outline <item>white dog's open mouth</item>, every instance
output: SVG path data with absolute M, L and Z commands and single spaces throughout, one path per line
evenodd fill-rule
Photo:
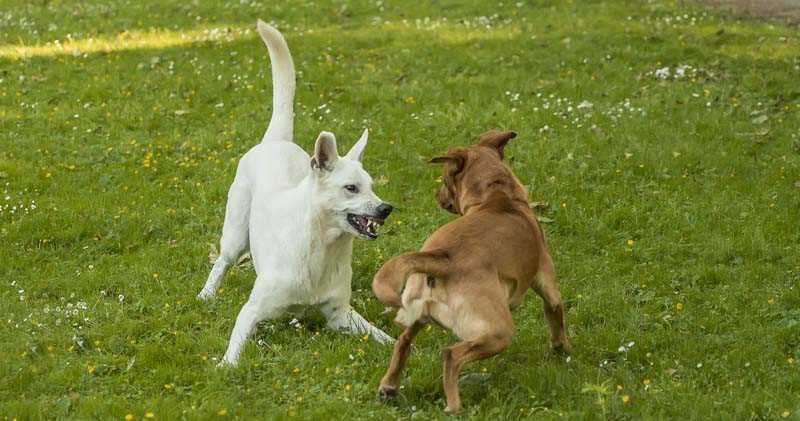
M 354 229 L 366 239 L 374 239 L 378 237 L 377 228 L 384 224 L 384 219 L 367 215 L 347 214 L 347 220 Z

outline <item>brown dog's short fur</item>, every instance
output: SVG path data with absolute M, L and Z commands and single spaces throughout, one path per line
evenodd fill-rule
M 481 135 L 477 144 L 466 148 L 451 148 L 447 155 L 431 159 L 432 163 L 443 163 L 443 184 L 437 194 L 437 201 L 443 209 L 462 216 L 442 226 L 429 237 L 419 252 L 410 252 L 391 259 L 377 272 L 372 285 L 374 293 L 383 302 L 399 309 L 395 320 L 406 328 L 397 341 L 388 371 L 381 381 L 379 393 L 382 398 L 396 394 L 400 374 L 409 351 L 411 340 L 425 323 L 434 322 L 453 331 L 462 341 L 442 351 L 447 412 L 457 412 L 460 408 L 458 377 L 463 364 L 497 354 L 509 345 L 515 327 L 510 310 L 518 306 L 530 287 L 542 297 L 553 349 L 568 351 L 569 343 L 565 332 L 564 307 L 555 276 L 554 267 L 537 220 L 529 206 L 527 193 L 520 182 L 503 162 L 503 149 L 516 133 L 491 131 Z

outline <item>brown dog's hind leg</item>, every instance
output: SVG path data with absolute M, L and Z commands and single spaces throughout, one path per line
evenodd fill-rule
M 450 414 L 456 414 L 460 409 L 460 396 L 458 382 L 460 372 L 464 364 L 469 362 L 486 358 L 499 353 L 507 347 L 510 343 L 510 333 L 506 334 L 500 334 L 484 335 L 472 341 L 466 341 L 458 343 L 442 351 L 443 367 L 443 383 L 447 404 L 445 411 Z
M 544 313 L 549 326 L 551 338 L 551 344 L 554 351 L 569 353 L 570 349 L 569 341 L 566 334 L 565 317 L 564 313 L 565 309 L 556 278 L 552 260 L 549 255 L 545 252 L 542 257 L 542 263 L 540 267 L 534 289 L 542 297 L 544 304 Z
M 387 371 L 380 383 L 378 391 L 378 396 L 380 400 L 384 400 L 397 394 L 397 388 L 399 381 L 399 377 L 404 367 L 407 358 L 410 352 L 410 348 L 411 342 L 423 325 L 419 323 L 415 323 L 410 327 L 406 328 L 404 332 L 399 336 L 395 344 L 394 351 Z

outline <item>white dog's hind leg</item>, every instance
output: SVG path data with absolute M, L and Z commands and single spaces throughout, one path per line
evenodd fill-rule
M 369 334 L 373 339 L 382 344 L 389 344 L 394 343 L 394 339 L 380 329 L 374 326 L 348 305 L 324 307 L 321 310 L 327 319 L 327 326 L 331 329 L 341 331 L 352 334 Z
M 235 264 L 248 247 L 249 237 L 249 216 L 251 200 L 251 191 L 245 183 L 235 180 L 229 190 L 222 236 L 220 242 L 220 254 L 215 262 L 203 288 L 197 296 L 201 301 L 214 296 L 225 274 L 231 265 Z

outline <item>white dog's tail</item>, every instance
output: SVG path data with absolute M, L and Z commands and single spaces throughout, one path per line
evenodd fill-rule
M 293 101 L 295 90 L 295 74 L 293 62 L 289 49 L 282 35 L 278 30 L 259 19 L 257 23 L 257 30 L 268 49 L 272 68 L 273 94 L 273 106 L 272 115 L 266 133 L 261 141 L 273 141 L 278 140 L 293 141 Z

